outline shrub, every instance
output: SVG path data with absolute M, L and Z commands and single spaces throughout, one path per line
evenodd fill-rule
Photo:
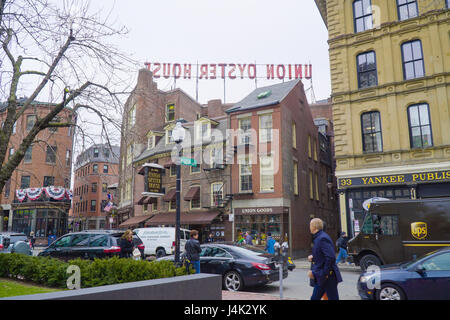
M 45 257 L 28 256 L 19 254 L 0 254 L 0 277 L 6 277 L 24 280 L 51 287 L 67 288 L 67 279 L 72 275 L 67 273 L 67 268 L 71 265 L 76 265 L 80 268 L 81 276 L 81 287 L 83 288 L 137 281 L 148 280 L 170 277 L 185 275 L 187 274 L 185 268 L 176 268 L 172 262 L 168 261 L 154 261 L 150 262 L 142 260 L 123 259 L 116 257 L 105 259 L 96 259 L 92 261 L 88 260 L 77 259 L 66 262 L 56 259 Z

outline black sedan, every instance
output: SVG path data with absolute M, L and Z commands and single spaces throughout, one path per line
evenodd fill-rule
M 223 244 L 213 244 L 201 245 L 202 251 L 200 255 L 200 269 L 201 273 L 219 274 L 223 276 L 223 287 L 230 291 L 238 291 L 246 287 L 264 285 L 272 282 L 279 281 L 279 269 L 272 255 L 268 254 L 263 251 L 252 247 Z M 286 266 L 283 271 L 283 279 L 288 276 L 288 270 Z M 173 260 L 174 256 L 168 256 L 157 260 Z
M 361 274 L 357 285 L 359 294 L 362 299 L 373 300 L 404 300 L 408 299 L 413 300 L 450 300 L 450 248 L 443 249 L 434 251 L 424 256 L 417 260 L 406 263 L 382 267 L 371 272 L 369 271 Z

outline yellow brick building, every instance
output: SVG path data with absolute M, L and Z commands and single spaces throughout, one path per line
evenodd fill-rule
M 362 202 L 376 196 L 393 199 L 404 198 L 450 197 L 450 19 L 449 0 L 315 0 L 329 33 L 329 46 L 336 161 L 342 230 L 351 234 L 358 231 L 363 215 Z

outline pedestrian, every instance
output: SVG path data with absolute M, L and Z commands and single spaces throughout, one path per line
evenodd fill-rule
M 133 239 L 133 235 L 132 231 L 128 229 L 125 232 L 120 239 L 120 246 L 121 250 L 120 255 L 121 258 L 128 258 L 132 256 L 132 253 L 134 248 Z
M 36 236 L 35 238 L 35 234 L 32 230 L 30 233 L 30 244 L 32 249 L 34 250 L 35 246 Z
M 206 240 L 207 243 L 211 243 L 214 242 L 214 238 L 213 233 L 210 233 L 207 239 Z
M 192 230 L 190 236 L 192 237 L 186 242 L 185 246 L 186 260 L 187 266 L 187 270 L 189 270 L 189 265 L 193 265 L 194 269 L 195 269 L 195 273 L 200 273 L 200 254 L 202 250 L 201 251 L 200 243 L 198 240 L 198 231 L 196 230 Z
M 275 250 L 274 246 L 276 242 L 275 239 L 272 238 L 271 233 L 270 231 L 268 234 L 268 235 L 265 249 L 268 253 L 273 255 L 275 254 Z
M 251 245 L 253 244 L 252 241 L 253 239 L 249 231 L 246 232 L 245 241 L 247 245 Z
M 347 237 L 345 232 L 342 232 L 340 236 L 336 242 L 336 246 L 339 250 L 338 256 L 336 260 L 336 264 L 339 264 L 342 258 L 344 260 L 344 264 L 348 256 L 347 249 L 347 245 L 349 238 Z M 350 262 L 347 263 L 350 265 Z
M 342 278 L 339 269 L 336 264 L 335 252 L 333 243 L 330 237 L 323 230 L 323 224 L 322 220 L 318 218 L 313 218 L 310 223 L 310 231 L 313 236 L 313 242 L 312 255 L 310 258 L 312 262 L 312 267 L 310 271 L 308 271 L 308 276 L 312 281 L 314 288 L 311 300 L 320 300 L 323 296 L 325 292 L 329 300 L 339 300 L 338 289 L 337 290 L 338 283 L 342 282 Z

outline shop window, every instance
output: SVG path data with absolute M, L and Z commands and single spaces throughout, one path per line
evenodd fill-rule
M 402 52 L 403 66 L 404 80 L 406 80 L 425 77 L 424 60 L 421 41 L 419 40 L 415 40 L 409 42 L 403 43 L 401 47 Z
M 408 114 L 410 137 L 410 142 L 411 148 L 423 148 L 433 146 L 432 132 L 431 127 L 429 108 L 428 104 L 421 104 L 419 105 L 413 105 L 408 108 Z
M 418 10 L 417 1 L 415 0 L 397 0 L 398 16 L 400 21 L 401 21 L 416 17 L 418 16 Z
M 380 113 L 378 112 L 369 112 L 361 115 L 363 151 L 366 152 L 382 152 L 383 149 L 382 144 L 382 135 Z
M 354 29 L 356 33 L 371 29 L 373 28 L 372 7 L 371 0 L 357 0 L 353 2 L 354 24 Z
M 376 55 L 374 51 L 362 53 L 357 56 L 357 66 L 358 88 L 360 89 L 377 85 L 377 72 Z

